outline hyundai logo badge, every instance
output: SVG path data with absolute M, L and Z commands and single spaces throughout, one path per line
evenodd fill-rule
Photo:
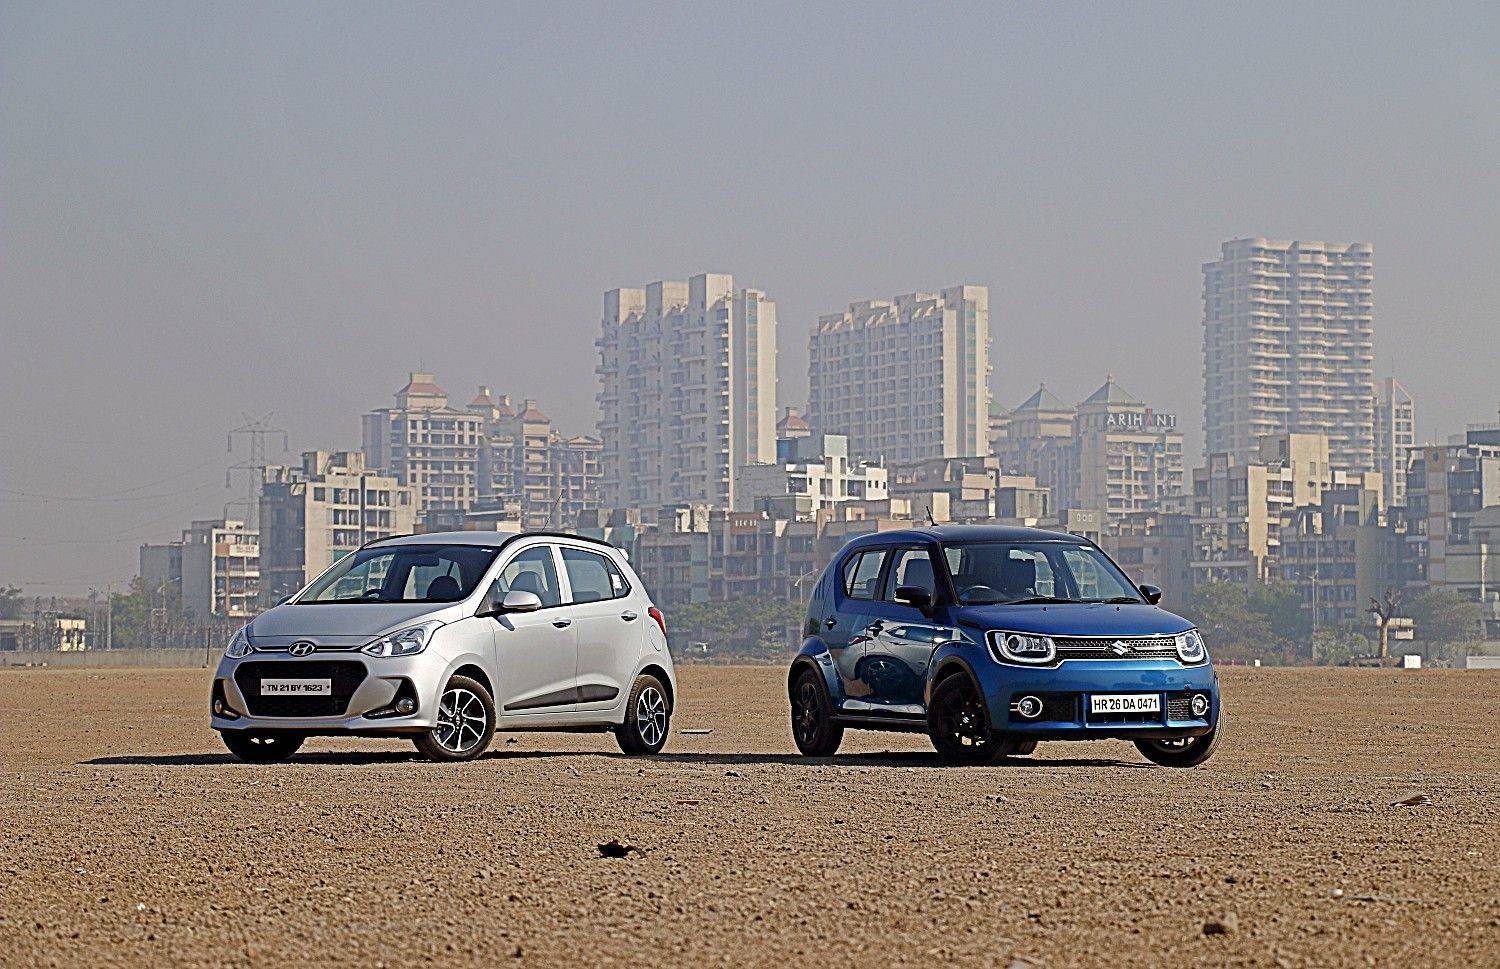
M 1131 653 L 1131 649 L 1129 645 L 1123 641 L 1117 640 L 1110 646 L 1110 650 L 1114 655 L 1123 657 Z
M 303 657 L 312 654 L 317 648 L 313 642 L 307 641 L 298 641 L 291 644 L 288 648 L 289 654 L 296 657 Z

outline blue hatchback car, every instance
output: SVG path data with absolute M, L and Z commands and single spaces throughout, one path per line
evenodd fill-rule
M 1145 757 L 1162 766 L 1193 767 L 1206 761 L 1217 745 L 1221 715 L 1218 681 L 1201 636 L 1189 622 L 1159 607 L 1160 589 L 1135 585 L 1098 546 L 1076 535 L 1025 528 L 989 526 L 936 526 L 871 534 L 849 541 L 820 577 L 810 604 L 803 647 L 792 664 L 788 680 L 795 742 L 806 755 L 826 756 L 836 752 L 846 728 L 927 732 L 940 755 L 954 762 L 981 763 L 1000 756 L 1030 754 L 1041 740 L 1132 740 Z

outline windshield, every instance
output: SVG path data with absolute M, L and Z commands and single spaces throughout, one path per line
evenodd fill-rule
M 362 549 L 346 556 L 320 577 L 296 600 L 296 604 L 342 603 L 435 603 L 460 601 L 471 594 L 499 552 L 497 547 L 456 544 L 452 545 L 408 545 Z
M 1041 602 L 1104 602 L 1135 603 L 1144 601 L 1126 576 L 1104 555 L 1093 546 L 1063 542 L 978 542 L 944 545 L 944 554 L 961 604 L 995 604 Z

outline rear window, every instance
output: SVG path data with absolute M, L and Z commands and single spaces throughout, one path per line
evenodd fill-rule
M 846 563 L 844 573 L 844 591 L 849 598 L 874 600 L 879 597 L 879 578 L 888 550 L 884 549 L 875 549 L 858 553 Z
M 564 546 L 561 550 L 572 593 L 572 602 L 577 603 L 595 602 L 623 597 L 629 593 L 629 585 L 618 567 L 608 556 L 585 550 Z

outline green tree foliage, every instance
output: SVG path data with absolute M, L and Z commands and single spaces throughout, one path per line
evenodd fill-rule
M 1356 657 L 1373 655 L 1376 647 L 1356 623 L 1339 627 L 1324 627 L 1311 634 L 1313 656 L 1316 662 L 1329 665 L 1343 664 Z
M 129 592 L 110 594 L 110 605 L 113 628 L 113 643 L 115 648 L 140 648 L 150 646 L 151 597 L 158 590 L 148 588 L 142 577 L 137 576 L 132 580 Z
M 757 598 L 676 606 L 666 612 L 669 637 L 675 655 L 691 657 L 690 643 L 708 643 L 710 659 L 743 661 L 772 661 L 784 659 L 802 644 L 798 632 L 805 617 L 806 606 L 796 603 L 769 601 Z
M 1210 582 L 1197 587 L 1182 614 L 1201 629 L 1212 655 L 1238 661 L 1288 662 L 1305 661 L 1310 655 L 1310 620 L 1302 608 L 1300 594 L 1290 583 L 1278 582 L 1248 590 L 1240 584 L 1228 582 Z
M 1413 621 L 1415 637 L 1427 647 L 1428 655 L 1446 657 L 1463 652 L 1463 648 L 1478 638 L 1478 609 L 1476 604 L 1465 599 L 1457 593 L 1446 589 L 1428 589 L 1418 593 L 1407 600 L 1406 611 Z
M 14 586 L 7 585 L 0 588 L 0 619 L 24 619 L 25 607 L 24 598 L 21 589 Z

